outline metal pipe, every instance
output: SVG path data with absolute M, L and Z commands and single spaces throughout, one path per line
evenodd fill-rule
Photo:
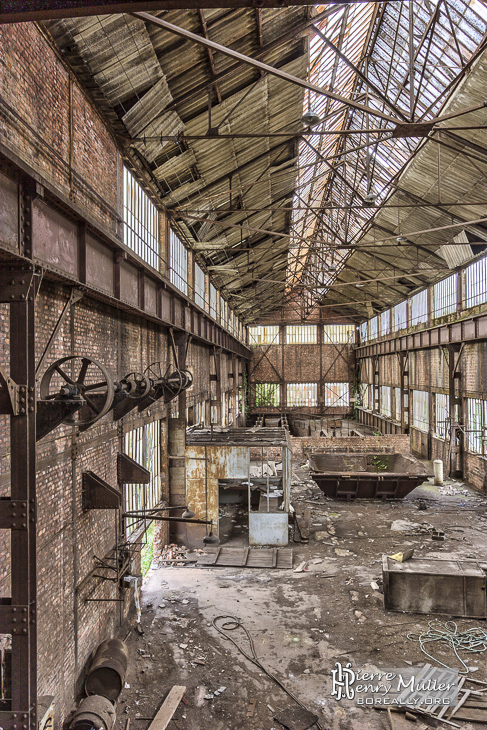
M 193 524 L 212 524 L 212 520 L 204 520 L 189 518 L 183 518 L 154 515 L 150 515 L 150 518 L 156 520 L 174 522 L 181 522 Z M 138 517 L 138 513 L 126 512 L 121 515 L 124 517 Z

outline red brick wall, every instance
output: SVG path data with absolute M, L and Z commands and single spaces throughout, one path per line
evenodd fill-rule
M 402 454 L 406 454 L 410 453 L 410 441 L 408 435 L 400 434 L 402 435 L 386 435 L 378 437 L 369 436 L 367 437 L 338 437 L 334 438 L 316 437 L 291 437 L 291 441 L 293 457 L 298 459 L 305 458 L 308 453 L 315 451 L 328 451 L 332 452 L 341 451 L 347 451 L 351 453 L 370 451 L 394 451 Z
M 353 396 L 354 378 L 354 364 L 353 349 L 351 345 L 343 344 L 334 345 L 324 341 L 323 324 L 347 324 L 346 320 L 333 315 L 319 318 L 318 313 L 302 322 L 294 309 L 288 307 L 281 312 L 281 319 L 262 318 L 257 324 L 280 325 L 279 344 L 261 345 L 253 348 L 250 366 L 251 408 L 256 412 L 270 412 L 274 410 L 314 414 L 345 415 L 351 413 L 351 407 L 333 407 L 324 405 L 324 383 L 349 382 L 350 396 Z M 314 407 L 292 407 L 287 402 L 286 396 L 288 383 L 318 383 L 318 405 Z M 281 383 L 281 403 L 278 409 L 266 407 L 255 407 L 252 395 L 252 385 L 259 382 L 270 383 Z M 293 324 L 317 325 L 317 344 L 286 344 L 286 325 Z
M 123 433 L 143 423 L 162 419 L 162 465 L 166 478 L 162 495 L 167 498 L 167 417 L 177 404 L 177 400 L 166 407 L 160 400 L 140 414 L 135 410 L 116 423 L 109 414 L 85 432 L 78 435 L 73 426 L 63 424 L 38 442 L 37 481 L 38 509 L 38 694 L 54 694 L 57 710 L 57 727 L 71 707 L 84 670 L 97 644 L 117 630 L 121 604 L 108 602 L 88 602 L 88 598 L 118 598 L 115 584 L 91 577 L 95 555 L 102 558 L 115 546 L 115 513 L 111 510 L 82 511 L 82 471 L 91 470 L 115 488 L 117 484 L 116 454 L 123 449 Z M 121 208 L 121 157 L 111 134 L 75 80 L 71 80 L 68 69 L 35 24 L 26 23 L 0 27 L 0 142 L 36 172 L 61 195 L 68 196 L 88 215 L 117 233 Z M 70 312 L 58 334 L 42 372 L 55 360 L 73 354 L 88 356 L 105 365 L 114 381 L 132 371 L 143 371 L 151 362 L 162 361 L 163 371 L 172 358 L 167 330 L 156 324 L 90 298 L 88 293 Z M 36 304 L 36 361 L 39 359 L 70 294 L 70 288 L 44 280 Z M 191 342 L 187 361 L 195 370 L 194 401 L 208 388 L 212 349 Z M 9 495 L 9 436 L 8 417 L 0 415 L 0 495 Z M 9 596 L 10 569 L 6 531 L 0 531 L 0 595 Z M 8 305 L 0 305 L 0 363 L 9 367 Z M 222 393 L 232 387 L 227 358 L 222 356 Z M 133 599 L 129 590 L 121 611 L 125 615 Z M 49 232 L 43 231 L 47 247 L 50 243 Z
M 66 195 L 88 210 L 90 214 L 116 231 L 117 218 L 121 211 L 119 191 L 121 170 L 121 157 L 112 136 L 96 111 L 88 102 L 78 83 L 72 80 L 70 93 L 70 74 L 66 65 L 54 51 L 46 38 L 32 22 L 0 26 L 0 99 L 0 138 L 3 143 Z

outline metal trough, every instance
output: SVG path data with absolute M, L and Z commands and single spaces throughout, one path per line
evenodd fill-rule
M 432 475 L 425 469 L 424 465 L 412 456 L 395 453 L 328 453 L 318 452 L 309 455 L 309 462 L 312 478 L 327 496 L 350 500 L 358 498 L 367 499 L 373 498 L 388 499 L 396 499 L 404 497 Z

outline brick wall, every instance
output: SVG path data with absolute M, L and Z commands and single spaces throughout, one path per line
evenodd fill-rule
M 2 52 L 0 59 L 0 112 L 2 142 L 63 193 L 88 210 L 91 215 L 116 231 L 121 210 L 119 190 L 121 177 L 121 158 L 114 140 L 98 113 L 88 102 L 85 93 L 73 78 L 64 62 L 54 51 L 48 40 L 32 22 L 0 26 L 0 45 Z
M 126 590 L 124 603 L 88 599 L 119 598 L 115 583 L 94 577 L 95 557 L 105 558 L 116 545 L 115 516 L 114 510 L 82 510 L 82 471 L 92 471 L 112 486 L 117 487 L 116 454 L 124 449 L 123 434 L 144 424 L 160 420 L 162 474 L 166 477 L 161 496 L 168 499 L 167 458 L 167 420 L 178 408 L 178 399 L 165 406 L 161 400 L 140 413 L 136 409 L 115 423 L 111 412 L 82 434 L 73 425 L 61 425 L 39 441 L 37 450 L 38 548 L 38 694 L 53 694 L 56 702 L 56 728 L 69 711 L 82 682 L 83 674 L 99 642 L 113 634 L 133 603 L 132 591 Z M 0 140 L 11 159 L 19 158 L 59 194 L 75 203 L 83 216 L 119 236 L 121 205 L 121 156 L 109 130 L 37 25 L 26 23 L 0 27 Z M 154 361 L 162 362 L 162 373 L 173 360 L 168 331 L 157 323 L 99 301 L 87 290 L 82 300 L 76 303 L 63 323 L 40 375 L 58 358 L 76 354 L 96 359 L 105 367 L 114 382 L 130 372 L 142 371 Z M 37 201 L 32 240 L 51 254 L 55 243 L 63 264 L 46 259 L 77 283 L 76 249 L 65 246 L 76 227 L 65 213 L 53 212 L 44 201 Z M 36 301 L 36 359 L 37 363 L 70 295 L 71 287 L 45 278 Z M 210 372 L 214 372 L 211 348 L 191 341 L 186 359 L 194 374 L 194 385 L 187 404 L 207 403 L 209 420 Z M 2 207 L 0 243 L 18 252 L 19 211 L 16 184 L 7 177 L 6 185 L 11 191 L 12 210 Z M 9 417 L 0 415 L 0 495 L 10 495 Z M 0 530 L 0 596 L 10 596 L 9 535 Z M 0 305 L 0 362 L 9 368 L 8 305 Z M 220 390 L 225 394 L 235 389 L 229 358 L 222 354 Z M 93 272 L 95 287 L 113 294 L 113 286 L 104 289 L 104 271 Z M 56 226 L 46 224 L 45 208 L 49 211 Z M 157 540 L 163 541 L 168 532 L 162 527 Z M 183 306 L 176 302 L 183 323 Z M 107 248 L 105 255 L 111 263 L 112 252 Z M 138 558 L 134 570 L 139 573 Z
M 280 316 L 270 315 L 255 324 L 280 326 L 279 344 L 260 345 L 253 348 L 250 366 L 250 405 L 254 412 L 261 412 L 283 411 L 308 414 L 345 415 L 351 412 L 350 406 L 325 406 L 324 387 L 326 383 L 349 382 L 350 396 L 353 396 L 354 380 L 354 359 L 352 346 L 345 344 L 330 344 L 323 334 L 323 324 L 349 324 L 350 322 L 333 313 L 322 314 L 318 310 L 303 322 L 294 308 L 289 305 L 280 311 Z M 292 383 L 317 383 L 317 406 L 291 406 L 287 398 L 287 385 Z M 277 408 L 256 406 L 253 398 L 253 387 L 254 383 L 280 383 L 280 406 Z M 317 344 L 288 344 L 286 340 L 286 325 L 317 325 Z
M 399 435 L 386 435 L 378 437 L 371 436 L 365 437 L 333 437 L 329 438 L 321 437 L 291 437 L 291 441 L 293 457 L 297 459 L 306 458 L 307 454 L 314 451 L 332 452 L 341 451 L 345 451 L 351 453 L 356 453 L 376 451 L 379 452 L 395 452 L 403 454 L 410 454 L 410 440 L 408 435 L 401 434 Z
M 411 391 L 427 391 L 429 395 L 429 429 L 426 433 L 411 425 L 410 429 L 411 449 L 414 454 L 425 459 L 441 458 L 445 464 L 445 473 L 448 473 L 449 441 L 436 437 L 436 415 L 435 394 L 449 394 L 449 357 L 447 348 L 432 348 L 409 352 L 409 418 L 412 423 L 414 397 Z M 463 422 L 467 424 L 467 404 L 469 398 L 487 399 L 487 342 L 465 343 L 458 368 L 460 374 L 461 390 L 460 394 L 463 410 Z M 466 481 L 483 491 L 487 491 L 487 460 L 480 455 L 468 452 L 466 442 L 463 457 L 463 466 L 460 459 L 460 468 Z M 379 385 L 388 385 L 399 388 L 400 383 L 399 360 L 396 354 L 379 356 Z M 370 359 L 362 359 L 360 363 L 360 382 L 372 383 L 372 369 Z M 379 419 L 384 427 L 399 427 L 389 420 Z M 366 418 L 367 412 L 362 412 L 360 420 L 369 424 L 372 417 Z M 395 416 L 395 394 L 392 393 L 392 411 Z M 452 465 L 455 470 L 455 455 L 452 460 Z M 378 420 L 375 414 L 372 419 Z

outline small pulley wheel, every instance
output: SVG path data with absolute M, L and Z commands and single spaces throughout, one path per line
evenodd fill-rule
M 148 394 L 152 387 L 152 381 L 149 376 L 136 371 L 126 375 L 121 381 L 124 390 L 130 398 L 136 399 L 145 397 Z

